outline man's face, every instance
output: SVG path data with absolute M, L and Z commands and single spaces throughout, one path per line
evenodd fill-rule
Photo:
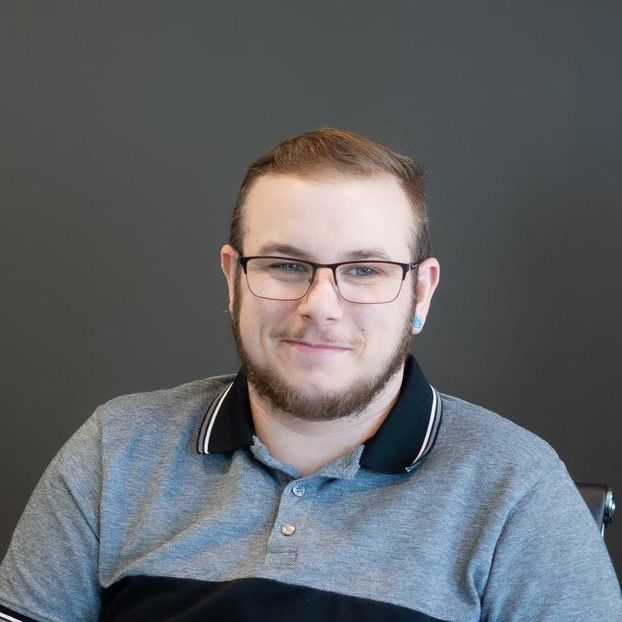
M 227 245 L 223 250 L 223 268 L 228 281 L 234 331 L 242 363 L 247 367 L 249 380 L 254 389 L 275 408 L 309 420 L 334 419 L 361 411 L 388 380 L 401 370 L 410 340 L 413 309 L 413 273 L 409 272 L 396 300 L 382 304 L 358 304 L 345 301 L 338 293 L 330 269 L 318 269 L 311 289 L 304 298 L 292 301 L 280 301 L 258 298 L 250 292 L 241 269 L 236 266 L 237 254 Z M 311 179 L 285 175 L 259 177 L 251 189 L 244 206 L 244 256 L 273 255 L 326 263 L 364 259 L 378 259 L 410 263 L 413 217 L 408 199 L 396 181 L 390 177 L 356 178 L 335 176 Z

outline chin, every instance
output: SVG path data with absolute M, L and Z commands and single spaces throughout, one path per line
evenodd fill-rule
M 312 379 L 308 377 L 303 379 L 299 383 L 288 381 L 282 383 L 287 386 L 292 393 L 296 393 L 303 398 L 308 400 L 330 398 L 339 398 L 340 394 L 344 391 L 344 386 L 347 386 L 349 383 L 343 381 L 336 384 L 334 380 L 326 381 Z
M 306 371 L 298 372 L 290 367 L 284 374 L 277 366 L 263 367 L 254 364 L 247 359 L 247 367 L 248 379 L 259 395 L 276 410 L 287 413 L 299 419 L 311 421 L 321 421 L 334 420 L 359 413 L 366 408 L 384 387 L 395 371 L 389 368 L 376 375 L 366 375 L 362 377 L 354 377 L 351 368 L 348 374 L 330 373 L 325 370 L 315 373 Z
M 273 367 L 273 374 L 279 377 L 282 383 L 288 386 L 293 390 L 311 395 L 318 393 L 337 393 L 358 380 L 368 376 L 365 370 L 356 374 L 351 365 L 345 365 L 332 362 L 322 364 L 318 363 L 314 364 L 294 362 L 287 362 Z

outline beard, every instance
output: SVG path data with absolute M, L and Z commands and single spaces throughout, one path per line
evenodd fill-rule
M 359 378 L 343 389 L 311 396 L 300 387 L 291 386 L 277 369 L 270 364 L 260 365 L 251 358 L 244 346 L 240 330 L 241 292 L 239 277 L 235 285 L 235 296 L 232 309 L 232 330 L 241 364 L 245 367 L 248 381 L 253 387 L 261 400 L 274 409 L 302 420 L 311 421 L 330 421 L 358 414 L 364 410 L 402 367 L 409 352 L 412 333 L 410 317 L 406 319 L 404 327 L 390 356 L 378 373 Z M 414 290 L 411 309 L 415 308 Z

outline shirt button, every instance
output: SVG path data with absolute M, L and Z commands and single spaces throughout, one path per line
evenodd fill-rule
M 293 494 L 296 496 L 300 497 L 304 495 L 305 493 L 305 486 L 301 483 L 297 483 L 293 485 L 292 490 Z
M 281 533 L 286 536 L 290 536 L 294 534 L 296 530 L 295 526 L 291 524 L 286 524 L 281 527 Z

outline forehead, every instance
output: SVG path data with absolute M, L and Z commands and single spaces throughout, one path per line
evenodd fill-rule
M 311 178 L 288 175 L 270 175 L 259 178 L 250 189 L 243 207 L 244 237 L 244 255 L 267 254 L 279 247 L 298 250 L 309 258 L 324 262 L 340 261 L 362 251 L 374 250 L 376 254 L 400 261 L 406 261 L 410 258 L 414 224 L 413 212 L 407 196 L 396 180 L 389 176 L 364 178 L 333 176 Z

